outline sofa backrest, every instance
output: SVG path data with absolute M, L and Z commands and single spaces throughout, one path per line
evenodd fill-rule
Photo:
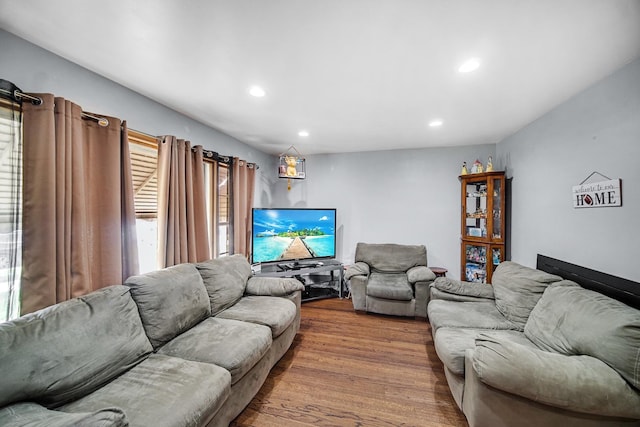
M 559 276 L 554 275 L 509 261 L 505 261 L 499 264 L 492 276 L 492 282 L 496 307 L 505 318 L 523 327 L 527 321 L 530 313 L 547 287 L 551 284 L 563 279 Z
M 137 364 L 152 351 L 152 347 L 144 332 L 137 308 L 126 286 L 118 285 L 105 288 L 78 298 L 72 299 L 24 316 L 9 322 L 0 323 L 0 407 L 18 401 L 34 401 L 51 408 L 79 398 L 94 391 L 103 384 Z
M 427 254 L 425 245 L 376 244 L 365 243 L 359 242 L 356 247 L 355 258 L 355 262 L 365 262 L 374 270 L 382 272 L 405 272 L 414 266 L 427 266 Z
M 208 292 L 212 315 L 215 315 L 227 308 L 235 304 L 244 294 L 247 282 L 252 275 L 251 266 L 244 255 L 237 254 L 210 260 L 196 264 L 197 269 L 202 277 L 205 286 Z
M 211 310 L 207 293 L 201 277 L 196 268 L 193 264 L 181 264 L 160 270 L 128 278 L 124 283 L 130 288 L 132 297 L 138 308 L 145 331 L 154 349 L 161 346 L 183 332 L 189 329 L 211 314 Z
M 616 300 L 590 290 L 585 289 L 572 281 L 564 280 L 548 287 L 538 303 L 532 311 L 524 329 L 525 335 L 541 349 L 568 355 L 590 355 L 608 364 L 638 390 L 640 390 L 640 311 Z

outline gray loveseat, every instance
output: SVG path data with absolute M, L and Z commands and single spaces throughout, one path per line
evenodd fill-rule
M 359 310 L 389 315 L 426 317 L 426 309 L 429 296 L 429 286 L 437 276 L 427 266 L 427 254 L 425 245 L 375 244 L 357 243 L 355 255 L 355 263 L 347 268 L 345 275 L 345 279 L 349 280 L 352 302 L 355 310 Z
M 467 418 L 471 427 L 530 426 L 640 426 L 640 310 L 556 276 L 511 262 L 502 262 L 493 274 L 492 286 L 467 283 L 440 277 L 432 285 L 428 313 L 437 354 L 443 363 L 446 377 L 455 400 Z
M 128 279 L 124 285 L 116 285 L 58 304 L 9 322 L 0 323 L 0 425 L 5 426 L 180 426 L 226 426 L 245 408 L 263 384 L 270 370 L 289 348 L 299 328 L 302 284 L 294 279 L 252 277 L 249 264 L 242 256 L 237 255 L 195 264 L 183 264 Z

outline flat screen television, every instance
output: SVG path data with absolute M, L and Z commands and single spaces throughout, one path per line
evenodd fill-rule
M 311 260 L 326 258 L 334 258 L 336 254 L 336 209 L 288 208 L 252 208 L 252 263 L 284 262 L 288 261 Z

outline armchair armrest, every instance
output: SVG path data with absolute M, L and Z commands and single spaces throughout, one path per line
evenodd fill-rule
M 363 262 L 357 262 L 347 267 L 344 277 L 345 277 L 345 280 L 349 280 L 354 276 L 369 276 L 370 272 L 370 268 L 368 264 Z
M 435 274 L 431 270 L 425 266 L 416 266 L 407 270 L 407 278 L 410 283 L 423 282 L 427 282 L 435 280 L 436 278 Z
M 431 284 L 432 292 L 432 298 L 442 299 L 446 299 L 462 301 L 495 300 L 493 288 L 491 285 L 466 282 L 444 277 L 439 277 Z
M 470 360 L 474 372 L 482 382 L 492 387 L 544 404 L 577 412 L 635 419 L 640 418 L 640 394 L 632 387 L 613 369 L 599 359 L 584 355 L 572 356 L 549 352 L 511 341 L 501 340 L 489 333 L 482 333 L 475 340 L 475 350 L 467 350 L 465 357 Z
M 286 296 L 298 291 L 304 290 L 304 286 L 301 282 L 294 278 L 270 277 L 251 276 L 247 282 L 245 290 L 245 295 L 264 296 Z

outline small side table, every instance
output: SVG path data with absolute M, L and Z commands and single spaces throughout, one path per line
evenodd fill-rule
M 440 267 L 429 267 L 429 268 L 436 276 L 437 277 L 445 277 L 448 271 L 446 268 Z

